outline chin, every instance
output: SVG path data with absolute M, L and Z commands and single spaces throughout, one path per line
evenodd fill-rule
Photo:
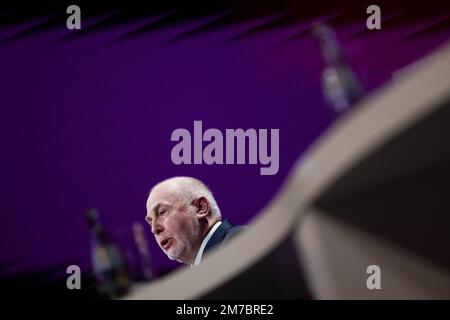
M 170 259 L 185 264 L 191 264 L 187 262 L 186 263 L 187 259 L 183 259 L 183 257 L 182 256 L 178 254 L 179 255 L 174 255 L 170 254 L 172 255 L 167 254 Z
M 178 254 L 174 254 L 173 251 L 168 251 L 170 252 L 166 252 L 166 254 L 169 258 L 169 259 L 173 260 L 180 261 L 180 255 Z

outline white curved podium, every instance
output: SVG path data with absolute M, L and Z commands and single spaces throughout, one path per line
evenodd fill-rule
M 125 299 L 215 299 L 219 298 L 236 299 L 264 298 L 273 299 L 369 299 L 450 298 L 450 163 L 450 44 L 400 74 L 392 81 L 339 120 L 299 160 L 275 198 L 259 213 L 246 231 L 235 238 L 222 248 L 206 256 L 200 266 L 195 268 L 183 267 L 165 277 L 133 290 Z M 381 289 L 369 290 L 365 284 L 369 275 L 365 272 L 369 265 L 379 265 L 381 272 Z

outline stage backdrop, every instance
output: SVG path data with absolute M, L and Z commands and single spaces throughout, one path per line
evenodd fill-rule
M 171 7 L 138 11 L 116 5 L 103 7 L 81 2 L 82 30 L 67 30 L 65 5 L 53 5 L 46 11 L 34 7 L 7 6 L 2 10 L 0 31 L 1 191 L 0 276 L 4 279 L 43 272 L 49 280 L 65 276 L 65 266 L 76 264 L 90 271 L 90 236 L 84 213 L 90 208 L 97 208 L 108 233 L 129 251 L 130 259 L 134 254 L 131 226 L 135 220 L 144 223 L 146 197 L 151 186 L 163 179 L 179 175 L 193 176 L 202 180 L 211 188 L 225 217 L 237 224 L 248 224 L 275 194 L 297 159 L 334 120 L 322 93 L 321 78 L 325 65 L 321 50 L 309 30 L 313 22 L 327 22 L 336 32 L 344 54 L 368 95 L 391 79 L 393 73 L 422 57 L 449 39 L 448 11 L 441 5 L 427 11 L 403 1 L 382 11 L 382 30 L 367 30 L 365 5 L 352 6 L 276 4 L 269 1 L 220 2 L 221 6 L 207 6 L 201 1 L 190 7 L 172 0 Z M 260 175 L 260 165 L 175 165 L 170 158 L 174 143 L 170 136 L 176 128 L 186 128 L 192 133 L 195 120 L 202 121 L 203 129 L 216 128 L 224 133 L 226 129 L 279 129 L 279 171 L 274 175 Z M 168 260 L 154 242 L 149 228 L 145 225 L 155 275 L 163 275 L 178 265 Z

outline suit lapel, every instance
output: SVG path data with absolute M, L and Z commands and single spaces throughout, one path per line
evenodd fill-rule
M 209 240 L 206 246 L 205 245 L 204 253 L 211 249 L 222 242 L 222 241 L 226 235 L 227 231 L 233 226 L 231 224 L 226 218 L 217 229 Z

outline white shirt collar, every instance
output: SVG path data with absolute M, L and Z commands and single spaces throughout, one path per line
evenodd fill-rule
M 222 221 L 217 221 L 219 222 L 216 222 L 207 235 L 204 239 L 198 251 L 195 259 L 194 262 L 190 267 L 197 266 L 200 264 L 202 258 L 203 252 L 207 244 L 214 233 L 222 223 Z

